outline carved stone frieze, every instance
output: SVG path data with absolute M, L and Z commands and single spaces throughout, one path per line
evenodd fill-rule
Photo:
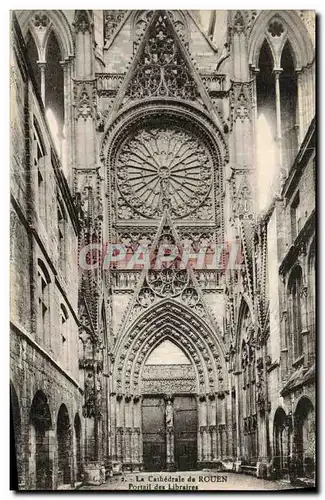
M 111 39 L 115 32 L 117 28 L 123 19 L 127 11 L 123 10 L 105 10 L 103 11 L 104 19 L 104 42 L 105 44 Z
M 239 119 L 242 123 L 246 120 L 251 121 L 252 109 L 252 82 L 232 82 L 230 93 L 230 126 L 232 131 L 234 123 Z
M 168 16 L 183 42 L 187 46 L 188 38 L 188 29 L 186 19 L 182 11 L 176 10 L 171 11 L 167 11 Z M 146 11 L 138 11 L 137 15 L 134 22 L 134 36 L 135 42 L 141 38 L 145 31 L 153 15 L 154 11 L 150 10 Z
M 225 91 L 226 79 L 226 75 L 212 73 L 214 74 L 206 74 L 200 75 L 202 81 L 207 89 L 209 94 L 211 98 L 219 97 L 223 95 Z
M 233 35 L 237 34 L 238 35 L 244 34 L 245 33 L 246 25 L 244 15 L 244 13 L 240 11 L 237 11 L 234 16 L 232 23 L 231 30 Z
M 87 10 L 76 10 L 74 22 L 75 32 L 84 34 L 88 32 L 89 33 L 93 32 L 92 31 L 92 24 L 90 16 Z
M 97 105 L 96 98 L 96 83 L 94 82 L 75 81 L 74 88 L 74 102 L 73 104 L 76 110 L 75 116 L 77 120 L 80 116 L 85 120 L 90 117 L 91 118 L 96 118 L 96 109 Z
M 96 74 L 97 88 L 97 93 L 99 97 L 103 97 L 107 98 L 116 96 L 117 92 L 119 89 L 125 77 L 124 73 L 119 74 L 119 73 L 104 73 L 98 74 L 100 73 Z M 107 103 L 107 99 L 105 99 L 105 103 Z

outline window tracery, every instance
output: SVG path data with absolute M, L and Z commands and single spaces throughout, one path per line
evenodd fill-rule
M 196 210 L 206 199 L 211 189 L 212 179 L 212 163 L 210 155 L 207 149 L 193 134 L 176 127 L 169 127 L 163 128 L 154 127 L 139 130 L 123 144 L 118 155 L 116 165 L 116 180 L 120 195 L 128 208 L 123 208 L 129 215 L 131 208 L 141 215 L 150 218 L 159 217 L 167 205 L 172 216 L 182 218 Z M 120 208 L 119 216 L 123 215 Z M 126 205 L 122 201 L 122 207 Z
M 190 74 L 185 61 L 175 40 L 174 35 L 171 29 L 170 22 L 166 14 L 161 13 L 157 16 L 149 30 L 148 37 L 144 50 L 140 57 L 139 63 L 128 89 L 128 93 L 131 98 L 138 98 L 158 96 L 171 97 L 193 100 L 199 95 L 194 81 Z
M 298 93 L 296 69 L 294 59 L 294 53 L 290 44 L 288 28 L 279 16 L 275 15 L 270 19 L 265 28 L 264 35 L 265 39 L 260 48 L 258 64 L 258 72 L 256 80 L 256 88 L 258 117 L 264 115 L 273 134 L 273 144 L 268 147 L 278 156 L 277 162 L 282 169 L 280 173 L 283 179 L 297 151 L 297 145 L 298 131 L 296 123 Z
M 176 30 L 185 43 L 186 45 L 188 42 L 188 30 L 186 20 L 183 15 L 180 11 L 172 11 L 168 10 L 167 13 Z M 144 32 L 153 15 L 153 10 L 147 11 L 140 11 L 135 19 L 134 26 L 134 36 L 137 40 Z

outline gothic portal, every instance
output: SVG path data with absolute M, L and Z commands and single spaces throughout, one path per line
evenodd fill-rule
M 315 182 L 315 14 L 311 11 L 221 11 L 26 10 L 13 13 L 11 63 L 11 140 L 12 162 L 11 202 L 11 390 L 20 489 L 67 489 L 83 481 L 97 485 L 124 471 L 170 471 L 204 469 L 242 471 L 262 477 L 315 477 L 315 372 L 316 307 Z
M 117 341 L 114 350 L 113 390 L 111 399 L 112 419 L 112 459 L 127 469 L 170 470 L 192 469 L 217 461 L 231 453 L 231 421 L 227 373 L 225 367 L 225 354 L 221 344 L 220 322 L 215 318 L 222 315 L 221 277 L 219 271 L 181 269 L 177 260 L 172 265 L 160 270 L 123 269 L 117 264 L 112 273 L 113 286 L 112 297 Z M 133 256 L 137 245 L 147 246 L 152 253 L 167 244 L 186 249 L 191 255 L 203 248 L 212 252 L 213 244 L 224 242 L 223 174 L 228 155 L 220 118 L 207 112 L 211 102 L 186 51 L 186 47 L 170 16 L 163 12 L 149 12 L 144 17 L 147 23 L 144 36 L 138 47 L 134 61 L 121 87 L 120 101 L 115 120 L 109 120 L 104 132 L 102 147 L 102 157 L 106 164 L 109 223 L 109 241 L 118 241 L 126 245 Z M 182 350 L 187 364 L 163 364 L 163 379 L 160 364 L 155 367 L 146 361 L 168 341 Z M 208 304 L 214 303 L 214 315 Z

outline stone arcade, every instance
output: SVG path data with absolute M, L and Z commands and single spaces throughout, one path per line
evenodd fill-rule
M 248 472 L 259 477 L 315 478 L 315 17 L 312 11 L 98 11 L 25 10 L 12 13 L 11 72 L 11 406 L 20 489 L 69 489 L 80 483 L 99 484 L 122 471 L 187 471 L 208 468 Z M 139 257 L 139 245 L 156 258 L 170 259 L 169 266 L 142 268 L 131 265 Z M 158 253 L 164 245 L 185 249 L 197 265 L 181 266 L 179 257 L 171 261 L 169 252 Z M 108 267 L 103 265 L 106 246 L 113 243 L 126 249 L 126 265 L 114 254 Z M 208 266 L 202 255 L 214 256 L 219 244 L 218 267 Z M 77 260 L 84 248 L 89 248 L 85 267 Z M 234 267 L 229 265 L 232 248 L 239 248 Z

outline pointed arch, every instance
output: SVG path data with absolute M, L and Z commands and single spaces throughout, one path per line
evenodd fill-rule
M 278 407 L 275 412 L 273 422 L 273 459 L 275 471 L 277 477 L 281 477 L 284 471 L 286 464 L 287 460 L 289 440 L 289 430 L 287 424 L 287 415 L 282 407 Z
M 257 68 L 260 50 L 264 40 L 268 24 L 275 17 L 279 18 L 285 25 L 287 29 L 287 38 L 289 39 L 293 49 L 295 57 L 295 69 L 297 70 L 301 69 L 311 63 L 314 58 L 314 52 L 313 45 L 306 27 L 296 12 L 287 10 L 279 11 L 270 10 L 261 12 L 257 17 L 251 31 L 248 45 L 249 63 L 252 68 Z
M 43 391 L 39 390 L 35 394 L 32 403 L 30 413 L 29 440 L 30 445 L 29 466 L 30 473 L 33 486 L 37 489 L 43 490 L 52 489 L 52 466 L 50 452 L 50 432 L 53 425 L 47 397 Z
M 315 421 L 315 409 L 314 405 L 308 396 L 303 395 L 297 402 L 294 412 L 294 451 L 297 473 L 298 477 L 312 477 L 315 471 L 316 448 Z
M 136 10 L 131 13 L 132 30 L 133 40 L 135 43 L 141 36 L 144 32 L 147 26 L 154 11 L 150 10 Z M 182 39 L 186 44 L 188 41 L 188 22 L 186 16 L 182 10 L 173 10 L 171 11 L 167 11 L 175 27 L 180 33 L 182 37 Z
M 37 89 L 40 94 L 41 91 L 41 74 L 40 70 L 39 63 L 42 59 L 41 51 L 37 37 L 34 36 L 33 32 L 29 29 L 27 33 L 26 40 L 26 47 L 28 56 L 32 69 L 33 74 L 35 78 L 37 86 Z
M 55 32 L 60 46 L 63 60 L 66 60 L 74 56 L 74 44 L 72 32 L 70 25 L 65 15 L 62 10 L 46 10 L 46 14 L 50 21 L 44 40 L 42 47 L 42 51 L 45 49 L 50 30 Z M 29 29 L 33 29 L 32 24 L 32 20 L 35 14 L 36 10 L 27 10 L 25 11 L 17 11 L 17 16 L 21 29 L 23 35 L 26 41 L 26 36 Z
M 151 352 L 163 341 L 169 339 L 183 351 L 191 361 L 196 371 L 198 383 L 197 389 L 201 392 L 217 392 L 222 385 L 221 379 L 225 381 L 227 376 L 223 343 L 209 328 L 201 319 L 186 306 L 170 299 L 164 299 L 143 313 L 129 328 L 117 344 L 115 354 L 116 359 L 113 378 L 116 384 L 116 391 L 124 393 L 129 392 L 138 393 L 140 389 L 140 377 L 142 369 Z
M 82 460 L 82 453 L 81 449 L 82 435 L 82 430 L 81 421 L 78 411 L 75 415 L 74 422 L 75 444 L 76 467 L 77 468 L 76 473 L 76 480 L 81 482 L 82 478 L 83 467 Z
M 253 304 L 250 298 L 246 295 L 246 294 L 242 296 L 240 304 L 238 311 L 237 320 L 236 343 L 236 352 L 239 353 L 240 351 L 242 336 L 241 328 L 244 320 L 249 314 L 253 325 L 254 323 Z
M 272 72 L 275 65 L 276 56 L 273 50 L 273 48 L 266 36 L 265 37 L 260 49 L 258 59 L 258 69 L 261 70 L 261 65 L 270 66 L 271 66 L 271 70 Z
M 15 448 L 14 452 L 16 463 L 17 473 L 18 489 L 22 480 L 23 471 L 22 434 L 21 409 L 20 407 L 19 400 L 16 390 L 12 381 L 10 381 L 10 443 L 14 443 Z
M 35 32 L 31 26 L 29 26 L 26 35 L 25 40 L 27 48 L 28 51 L 28 48 L 29 44 L 34 44 L 37 54 L 37 58 L 36 56 L 35 61 L 41 61 L 41 56 L 42 56 L 41 52 L 41 48 L 38 37 L 35 34 Z M 32 58 L 29 53 L 29 57 L 32 61 L 34 59 Z
M 218 129 L 225 129 L 226 123 L 222 121 L 212 102 L 207 90 L 186 48 L 182 35 L 175 27 L 167 11 L 158 10 L 153 13 L 146 27 L 144 35 L 137 45 L 131 64 L 119 88 L 111 108 L 110 117 L 107 121 L 105 133 L 119 114 L 120 109 L 124 107 L 125 98 L 142 102 L 145 97 L 151 101 L 160 97 L 168 101 L 176 101 L 195 102 L 196 108 L 203 108 L 198 102 L 202 101 L 204 106 L 209 112 Z M 147 52 L 149 39 L 152 35 L 158 39 L 161 28 L 164 32 L 164 36 L 170 37 L 174 44 L 173 71 L 168 71 L 165 77 L 161 76 L 165 73 L 165 65 L 161 64 L 166 56 L 163 54 L 161 41 L 154 45 L 154 50 L 150 56 L 151 62 L 149 63 Z M 148 65 L 151 69 L 150 76 L 145 76 Z M 180 86 L 179 77 L 182 83 Z
M 72 470 L 71 463 L 71 436 L 71 430 L 69 414 L 67 408 L 65 404 L 61 404 L 58 412 L 57 419 L 56 432 L 57 440 L 58 462 L 58 484 L 71 484 L 71 474 Z
M 164 340 L 160 340 L 154 349 L 152 349 L 148 355 L 144 365 L 148 366 L 158 364 L 160 365 L 177 364 L 187 365 L 191 363 L 183 349 L 177 346 L 174 341 L 169 339 Z
M 45 57 L 46 61 L 45 74 L 45 106 L 47 110 L 51 110 L 54 116 L 58 130 L 57 133 L 59 137 L 63 136 L 63 130 L 65 118 L 64 114 L 64 71 L 61 63 L 62 59 L 62 51 L 60 47 L 59 40 L 55 31 L 52 29 L 48 31 L 49 35 L 45 47 Z M 54 135 L 54 128 L 51 133 Z M 50 122 L 50 128 L 51 126 L 51 120 Z

